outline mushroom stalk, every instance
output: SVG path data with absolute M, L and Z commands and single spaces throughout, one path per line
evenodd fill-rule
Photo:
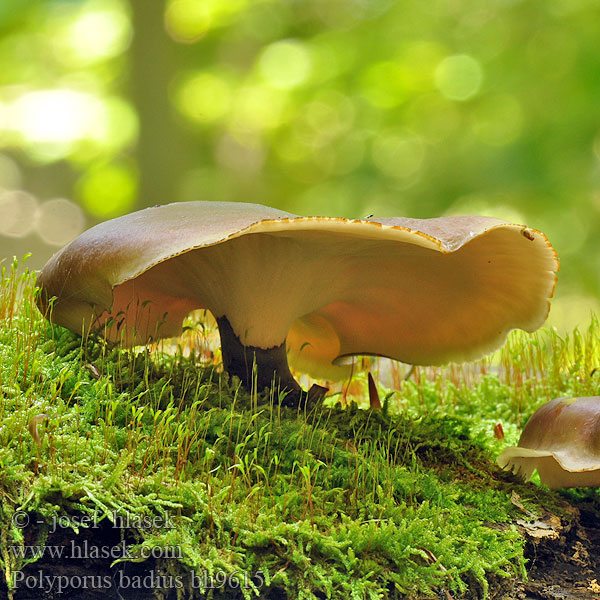
M 286 343 L 266 349 L 254 346 L 248 346 L 244 345 L 234 331 L 227 318 L 223 316 L 216 319 L 220 335 L 223 365 L 224 370 L 230 374 L 238 377 L 246 390 L 252 390 L 253 386 L 259 391 L 272 386 L 285 394 L 282 405 L 296 407 L 304 403 L 310 404 L 319 400 L 326 394 L 327 388 L 314 384 L 307 393 L 302 389 L 291 374 L 287 360 Z

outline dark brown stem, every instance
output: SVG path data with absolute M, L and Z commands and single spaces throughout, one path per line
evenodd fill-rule
M 280 392 L 285 392 L 285 397 L 281 404 L 288 406 L 296 407 L 305 402 L 314 403 L 325 395 L 328 389 L 314 384 L 309 391 L 305 392 L 294 379 L 288 367 L 285 341 L 281 345 L 265 349 L 253 346 L 245 346 L 234 332 L 227 318 L 224 316 L 217 319 L 221 342 L 222 356 L 224 369 L 231 375 L 237 376 L 247 390 L 251 391 L 254 384 L 259 391 L 273 387 Z

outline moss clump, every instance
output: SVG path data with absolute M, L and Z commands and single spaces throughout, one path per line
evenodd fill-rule
M 519 513 L 509 497 L 514 489 L 530 507 L 554 504 L 554 496 L 530 485 L 521 485 L 495 468 L 493 461 L 497 443 L 487 425 L 502 417 L 509 430 L 534 406 L 531 402 L 514 413 L 515 388 L 497 374 L 486 373 L 474 382 L 444 381 L 442 372 L 403 385 L 402 393 L 389 394 L 383 412 L 320 406 L 309 412 L 280 408 L 276 397 L 248 395 L 214 372 L 199 370 L 194 358 L 148 351 L 125 352 L 51 326 L 35 309 L 34 277 L 26 271 L 18 277 L 16 264 L 3 274 L 0 290 L 0 431 L 1 565 L 11 595 L 17 576 L 41 557 L 28 555 L 30 546 L 51 547 L 62 533 L 61 545 L 101 523 L 117 529 L 126 554 L 111 557 L 113 573 L 132 561 L 164 578 L 152 581 L 155 592 L 200 594 L 210 591 L 213 598 L 272 596 L 278 589 L 292 598 L 431 598 L 444 589 L 456 597 L 486 595 L 490 579 L 524 577 L 523 540 L 512 525 Z M 33 417 L 45 414 L 38 446 L 30 432 Z M 576 390 L 577 371 L 558 376 L 564 388 Z

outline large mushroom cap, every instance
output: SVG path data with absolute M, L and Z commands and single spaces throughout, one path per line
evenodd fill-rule
M 346 371 L 333 363 L 356 354 L 382 355 L 411 364 L 437 364 L 474 359 L 498 347 L 512 328 L 534 331 L 546 320 L 558 270 L 557 256 L 543 233 L 489 217 L 450 217 L 424 220 L 396 218 L 373 220 L 299 216 L 263 206 L 243 203 L 187 202 L 149 208 L 94 226 L 56 254 L 44 267 L 38 279 L 45 299 L 56 296 L 52 309 L 52 320 L 77 332 L 99 328 L 108 339 L 132 344 L 179 334 L 183 318 L 193 309 L 208 308 L 216 318 L 225 317 L 244 346 L 269 349 L 287 341 L 290 361 L 300 369 L 317 376 L 340 376 Z
M 522 433 L 518 446 L 506 448 L 496 460 L 501 467 L 515 472 L 528 480 L 536 468 L 543 483 L 554 489 L 569 487 L 600 485 L 600 397 L 566 398 L 555 399 L 541 406 L 528 421 Z

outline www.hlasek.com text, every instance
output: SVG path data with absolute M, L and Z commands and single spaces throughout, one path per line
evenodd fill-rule
M 123 541 L 116 545 L 99 545 L 91 544 L 86 540 L 79 544 L 73 539 L 66 545 L 17 545 L 11 546 L 11 553 L 15 558 L 22 559 L 37 560 L 44 557 L 52 559 L 132 559 L 180 559 L 184 557 L 180 546 L 149 546 L 139 545 L 135 547 L 135 551 Z

